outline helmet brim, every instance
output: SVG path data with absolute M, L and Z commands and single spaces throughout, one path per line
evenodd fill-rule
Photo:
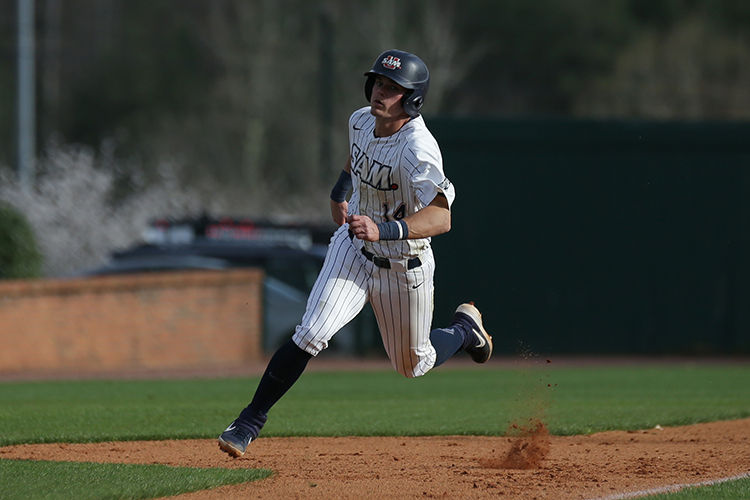
M 371 70 L 363 74 L 367 77 L 374 76 L 382 76 L 388 78 L 403 87 L 410 90 L 414 90 L 424 85 L 428 80 L 415 82 L 402 78 L 398 78 L 398 76 L 392 73 Z

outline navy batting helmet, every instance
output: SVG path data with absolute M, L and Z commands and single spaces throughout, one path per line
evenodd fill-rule
M 414 117 L 419 116 L 429 85 L 429 72 L 425 63 L 416 55 L 403 51 L 392 49 L 382 53 L 374 63 L 371 70 L 364 74 L 368 77 L 365 86 L 365 97 L 370 101 L 376 75 L 381 75 L 387 77 L 408 90 L 402 101 L 403 108 L 409 116 Z

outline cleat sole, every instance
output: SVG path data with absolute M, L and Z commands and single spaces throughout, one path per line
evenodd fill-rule
M 234 458 L 238 458 L 243 456 L 245 452 L 240 450 L 233 446 L 229 443 L 220 438 L 218 440 L 218 445 L 221 451 L 222 451 Z

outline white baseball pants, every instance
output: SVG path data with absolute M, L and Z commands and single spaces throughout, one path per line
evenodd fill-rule
M 437 355 L 429 339 L 433 314 L 434 275 L 435 263 L 431 248 L 420 256 L 421 265 L 410 270 L 397 270 L 398 264 L 392 270 L 378 267 L 361 253 L 362 241 L 350 239 L 346 223 L 336 231 L 331 239 L 323 267 L 309 296 L 305 313 L 293 336 L 293 341 L 302 349 L 315 356 L 328 346 L 329 341 L 339 330 L 357 316 L 369 300 L 374 311 L 386 352 L 395 370 L 408 378 L 422 376 L 434 366 Z

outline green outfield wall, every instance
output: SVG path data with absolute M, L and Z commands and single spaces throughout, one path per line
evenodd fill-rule
M 435 325 L 446 324 L 457 304 L 471 299 L 484 311 L 487 326 L 496 337 L 498 352 L 693 354 L 750 353 L 750 123 L 665 123 L 550 120 L 508 121 L 447 120 L 434 118 L 427 121 L 443 150 L 446 172 L 457 188 L 451 233 L 436 238 L 434 244 L 437 261 Z

